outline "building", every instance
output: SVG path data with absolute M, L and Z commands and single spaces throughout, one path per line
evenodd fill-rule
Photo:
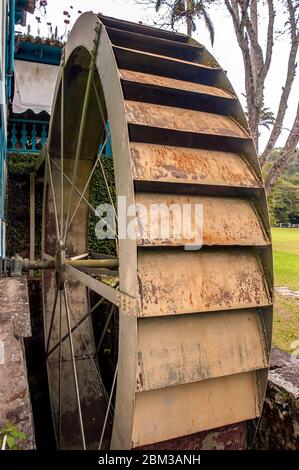
M 15 25 L 20 24 L 25 24 L 27 12 L 34 13 L 35 9 L 35 0 L 0 0 L 0 23 L 1 27 L 0 42 L 0 261 L 5 257 L 5 237 L 6 227 L 4 214 L 6 185 L 7 177 L 7 150 L 9 103 L 11 99 L 13 88 L 14 63 L 15 43 Z M 0 262 L 0 268 L 2 271 L 2 261 Z

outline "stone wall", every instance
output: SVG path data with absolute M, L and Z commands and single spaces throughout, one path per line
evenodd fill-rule
M 27 372 L 24 342 L 24 338 L 31 336 L 31 330 L 29 304 L 26 277 L 20 278 L 6 278 L 0 279 L 0 395 L 1 399 L 0 404 L 0 429 L 10 423 L 14 425 L 20 431 L 26 433 L 26 440 L 19 445 L 23 449 L 31 449 L 35 448 L 34 429 L 30 396 L 27 377 Z
M 286 450 L 299 450 L 299 360 L 289 354 L 282 351 L 274 347 L 272 351 L 268 388 L 262 417 L 256 443 L 256 449 Z

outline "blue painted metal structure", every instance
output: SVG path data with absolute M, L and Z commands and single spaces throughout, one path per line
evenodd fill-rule
M 14 60 L 20 60 L 59 66 L 61 59 L 62 48 L 61 47 L 37 41 L 35 42 L 29 39 L 25 41 L 17 40 L 17 46 L 15 50 L 15 25 L 21 21 L 28 0 L 1 0 L 5 3 L 6 9 L 6 58 L 4 66 L 1 71 L 0 79 L 6 82 L 6 92 L 4 97 L 0 97 L 0 258 L 5 256 L 5 223 L 4 212 L 7 172 L 6 157 L 8 153 L 15 153 L 26 154 L 39 153 L 42 146 L 47 142 L 49 121 L 43 120 L 36 120 L 13 117 L 8 119 L 7 126 L 7 130 L 5 117 L 7 109 L 7 104 L 11 102 L 13 97 L 13 88 Z M 106 130 L 108 137 L 103 153 L 103 157 L 112 157 L 109 121 Z
M 42 63 L 52 65 L 58 65 L 60 64 L 62 49 L 61 47 L 40 43 L 32 42 L 28 41 L 20 41 L 18 42 L 15 54 L 15 59 L 37 63 Z
M 9 82 L 7 77 L 11 64 L 11 47 L 13 43 L 11 40 L 11 33 L 14 32 L 14 14 L 15 0 L 1 0 L 1 34 L 4 33 L 1 38 L 4 42 L 0 44 L 1 48 L 0 77 L 0 161 L 0 260 L 5 257 L 5 218 L 4 213 L 7 172 L 6 156 L 7 134 L 6 124 L 8 88 Z M 0 270 L 2 264 L 0 262 Z
M 5 125 L 3 104 L 1 100 L 0 109 L 0 260 L 5 257 L 5 221 L 4 217 L 5 201 L 5 196 L 7 175 L 6 154 L 6 130 L 4 127 Z
M 47 141 L 49 121 L 35 120 L 13 118 L 9 120 L 9 129 L 7 143 L 7 151 L 13 153 L 19 153 L 23 154 L 30 153 L 38 153 Z
M 4 212 L 5 206 L 5 200 L 7 177 L 7 122 L 6 118 L 7 114 L 7 105 L 11 97 L 12 87 L 12 81 L 14 69 L 14 42 L 15 24 L 19 23 L 23 15 L 24 10 L 28 3 L 28 0 L 1 0 L 1 39 L 3 38 L 5 42 L 0 44 L 1 49 L 0 74 L 0 163 L 0 260 L 5 257 L 5 216 Z

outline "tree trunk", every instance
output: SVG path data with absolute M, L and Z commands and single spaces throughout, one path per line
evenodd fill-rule
M 191 37 L 192 35 L 192 17 L 191 19 L 188 15 L 187 20 L 187 35 Z
M 295 118 L 292 129 L 286 142 L 285 146 L 282 150 L 277 160 L 271 168 L 266 178 L 265 183 L 266 191 L 268 195 L 273 188 L 276 182 L 277 178 L 281 175 L 283 171 L 287 166 L 290 160 L 299 154 L 299 148 L 296 148 L 299 138 L 299 104 L 298 104 L 296 117 Z
M 243 58 L 245 73 L 245 85 L 249 125 L 253 140 L 258 151 L 260 115 L 264 105 L 264 88 L 272 60 L 275 27 L 274 23 L 276 14 L 274 0 L 268 0 L 261 2 L 254 0 L 225 0 L 225 4 L 232 18 L 236 36 Z M 299 41 L 297 9 L 296 4 L 293 0 L 285 0 L 285 8 L 289 27 L 287 31 L 290 36 L 290 46 L 287 71 L 285 84 L 282 90 L 277 116 L 268 142 L 261 158 L 261 166 L 267 162 L 281 133 L 289 98 L 294 80 L 297 65 L 296 61 Z M 267 193 L 269 194 L 278 178 L 289 162 L 299 151 L 296 147 L 299 140 L 299 117 L 297 111 L 292 130 L 277 160 L 272 166 L 266 178 L 265 184 Z M 259 18 L 260 12 L 259 8 L 262 3 L 267 6 L 268 14 L 267 34 L 266 45 L 259 41 L 259 29 L 262 18 Z
M 191 0 L 187 0 L 186 8 L 187 8 L 187 14 L 186 18 L 187 28 L 187 35 L 191 37 L 192 35 L 192 16 L 191 12 L 193 7 L 193 1 Z M 190 14 L 188 14 L 189 10 L 190 12 Z

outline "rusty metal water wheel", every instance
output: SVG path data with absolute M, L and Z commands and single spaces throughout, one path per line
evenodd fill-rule
M 44 198 L 43 249 L 44 260 L 55 260 L 55 269 L 43 274 L 44 317 L 49 385 L 58 448 L 97 448 L 128 449 L 170 441 L 164 445 L 179 448 L 196 446 L 196 433 L 257 418 L 261 413 L 267 379 L 271 335 L 273 278 L 270 235 L 266 200 L 257 157 L 241 107 L 223 71 L 204 47 L 183 35 L 87 13 L 78 18 L 66 45 L 56 87 L 50 130 Z M 185 251 L 185 237 L 118 239 L 116 226 L 116 256 L 107 259 L 99 254 L 92 260 L 88 249 L 88 216 L 95 209 L 90 202 L 90 184 L 94 170 L 100 163 L 99 154 L 107 139 L 106 124 L 109 120 L 117 196 L 125 196 L 127 207 L 141 202 L 146 207 L 153 204 L 203 204 L 203 246 L 201 250 Z M 102 355 L 97 355 L 92 318 L 95 308 L 90 302 L 90 291 L 97 293 L 98 310 L 119 312 L 118 359 L 114 362 L 109 389 L 103 382 L 101 370 Z M 118 281 L 113 285 L 106 284 L 103 274 L 111 274 Z M 137 225 L 144 228 L 148 222 L 139 212 Z M 110 441 L 109 426 L 113 429 Z

